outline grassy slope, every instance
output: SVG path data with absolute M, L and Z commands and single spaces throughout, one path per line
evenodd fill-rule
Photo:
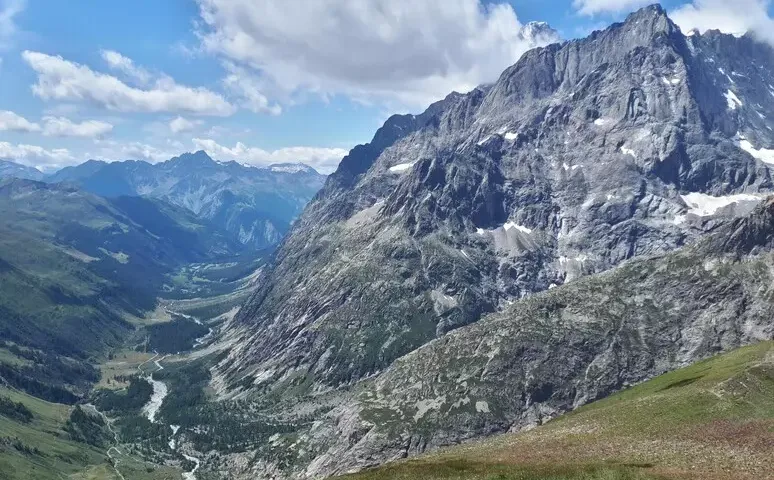
M 22 402 L 34 413 L 34 420 L 28 425 L 0 416 L 0 436 L 20 439 L 24 444 L 37 447 L 43 455 L 26 455 L 11 447 L 0 445 L 0 468 L 3 478 L 14 479 L 35 479 L 60 478 L 59 473 L 67 475 L 79 472 L 91 465 L 106 463 L 105 453 L 89 446 L 69 440 L 66 432 L 62 429 L 70 414 L 71 407 L 46 402 L 19 392 L 0 387 L 0 395 L 7 397 L 16 402 Z
M 105 451 L 69 439 L 68 434 L 63 428 L 73 407 L 46 402 L 18 391 L 0 387 L 0 395 L 25 404 L 34 414 L 34 420 L 28 424 L 21 423 L 0 415 L 0 437 L 18 438 L 24 444 L 38 449 L 41 454 L 24 454 L 12 446 L 0 444 L 0 478 L 11 480 L 41 480 L 71 478 L 77 480 L 99 479 L 104 480 L 118 479 Z M 123 448 L 120 454 L 113 451 L 114 456 L 118 461 L 118 468 L 126 479 L 143 480 L 178 480 L 181 474 L 180 470 L 146 463 L 134 456 L 129 456 Z
M 458 480 L 554 479 L 558 480 L 682 478 L 709 480 L 774 478 L 770 457 L 774 451 L 774 342 L 765 342 L 715 357 L 664 375 L 584 407 L 528 432 L 506 435 L 445 450 L 412 460 L 397 463 L 346 477 L 350 480 L 392 479 L 413 480 L 453 479 Z

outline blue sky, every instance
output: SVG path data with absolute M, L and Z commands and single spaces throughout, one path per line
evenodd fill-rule
M 529 48 L 558 39 L 576 38 L 625 17 L 628 12 L 651 2 L 639 0 L 419 0 L 283 0 L 82 0 L 71 2 L 48 0 L 0 0 L 0 156 L 49 170 L 95 158 L 109 160 L 138 159 L 157 162 L 186 151 L 205 148 L 214 158 L 259 164 L 301 160 L 329 173 L 350 147 L 367 141 L 391 113 L 417 112 L 452 90 L 464 90 L 491 80 Z M 769 0 L 670 0 L 661 2 L 686 27 L 774 31 Z M 522 26 L 531 21 L 547 21 L 558 33 L 532 37 L 520 34 Z

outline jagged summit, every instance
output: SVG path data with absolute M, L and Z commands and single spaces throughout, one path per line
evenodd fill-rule
M 279 165 L 272 168 L 250 168 L 235 162 L 222 163 L 214 160 L 204 151 L 183 154 L 167 161 L 154 164 L 142 161 L 131 161 L 110 163 L 93 161 L 64 169 L 45 179 L 51 182 L 72 182 L 93 193 L 110 198 L 121 196 L 147 196 L 162 199 L 185 208 L 230 232 L 239 243 L 261 248 L 276 244 L 304 206 L 321 187 L 325 177 L 308 167 L 298 164 Z
M 197 167 L 207 167 L 216 165 L 216 163 L 204 150 L 200 150 L 193 153 L 189 152 L 173 158 L 163 163 L 170 165 L 177 165 L 196 168 Z
M 686 38 L 658 5 L 634 12 L 626 21 L 582 39 L 529 51 L 493 85 L 464 94 L 451 94 L 420 115 L 391 116 L 369 144 L 353 148 L 298 222 L 278 254 L 278 263 L 269 276 L 267 291 L 240 311 L 238 322 L 261 329 L 249 356 L 258 369 L 264 360 L 281 376 L 287 357 L 325 371 L 322 381 L 335 385 L 345 379 L 370 373 L 435 336 L 473 321 L 515 299 L 608 268 L 634 256 L 671 250 L 701 233 L 705 221 L 731 204 L 741 213 L 773 187 L 767 160 L 773 139 L 774 98 L 765 86 L 774 71 L 768 50 L 748 49 L 747 40 L 731 37 L 721 42 L 702 35 Z M 352 322 L 373 325 L 374 331 L 364 327 L 345 342 L 358 342 L 339 357 L 327 355 L 326 326 L 333 332 Z M 344 295 L 365 276 L 370 279 L 397 278 L 388 284 Z M 321 288 L 319 299 L 294 296 L 310 282 Z M 360 362 L 370 349 L 387 349 L 368 366 Z M 346 258 L 358 258 L 357 274 L 351 270 Z M 402 314 L 418 320 L 406 324 L 396 319 Z M 341 305 L 334 311 L 323 306 L 331 302 Z M 362 309 L 373 313 L 362 319 L 357 312 Z M 306 348 L 311 338 L 320 350 Z

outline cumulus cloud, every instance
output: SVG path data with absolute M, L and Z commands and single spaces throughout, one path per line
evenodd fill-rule
M 12 111 L 0 111 L 0 131 L 32 132 L 37 132 L 41 131 L 41 127 L 36 123 L 28 121 L 28 120 Z
M 280 115 L 283 109 L 277 104 L 270 104 L 269 100 L 262 92 L 265 85 L 245 69 L 237 66 L 229 62 L 226 67 L 230 72 L 223 80 L 224 87 L 233 95 L 236 101 L 248 109 L 256 113 L 267 113 L 273 115 Z
M 93 71 L 87 66 L 66 60 L 60 56 L 54 56 L 32 51 L 23 51 L 22 56 L 26 62 L 38 75 L 37 82 L 32 88 L 34 94 L 45 100 L 87 101 L 108 109 L 123 112 L 183 112 L 202 115 L 227 116 L 234 113 L 235 108 L 221 95 L 201 87 L 191 87 L 177 84 L 173 79 L 165 76 L 157 79 L 152 87 L 145 89 L 132 87 L 113 76 Z
M 124 56 L 118 52 L 111 50 L 102 50 L 101 55 L 110 68 L 121 72 L 142 85 L 148 84 L 153 76 L 145 69 L 136 65 L 132 59 Z
M 155 163 L 167 160 L 179 154 L 184 149 L 181 144 L 173 142 L 166 146 L 156 146 L 134 141 L 126 142 L 111 140 L 95 140 L 96 150 L 87 154 L 87 157 L 110 162 L 116 161 L 133 160 L 143 160 L 151 163 Z
M 493 4 L 478 0 L 377 0 L 366 2 L 355 0 L 335 0 L 311 3 L 307 0 L 198 0 L 203 27 L 200 33 L 203 50 L 215 53 L 258 74 L 270 87 L 272 95 L 313 92 L 323 96 L 341 94 L 366 101 L 377 99 L 400 102 L 407 105 L 422 105 L 446 95 L 452 90 L 467 91 L 479 84 L 494 81 L 505 68 L 514 63 L 529 48 L 557 40 L 556 33 L 529 29 L 526 33 L 513 8 L 504 2 Z
M 77 137 L 90 138 L 102 136 L 112 131 L 113 125 L 109 123 L 95 120 L 88 120 L 78 123 L 64 117 L 47 116 L 43 118 L 43 134 L 47 136 L 72 137 Z
M 211 156 L 219 160 L 233 160 L 243 163 L 259 166 L 264 166 L 279 163 L 303 163 L 311 166 L 321 173 L 330 173 L 335 170 L 339 162 L 349 151 L 339 148 L 309 147 L 289 147 L 271 151 L 253 147 L 249 147 L 239 142 L 232 148 L 221 145 L 211 139 L 194 138 L 193 142 L 197 150 L 204 150 Z
M 53 170 L 78 163 L 68 150 L 63 148 L 55 149 L 47 149 L 37 145 L 15 144 L 7 142 L 0 142 L 0 158 L 6 158 L 21 164 L 39 168 L 42 170 Z
M 176 134 L 193 130 L 203 122 L 199 121 L 192 121 L 179 116 L 169 122 L 169 128 L 171 132 Z
M 97 137 L 108 133 L 113 129 L 113 125 L 105 122 L 94 120 L 88 120 L 78 123 L 64 117 L 47 116 L 43 117 L 42 126 L 36 122 L 32 122 L 12 111 L 0 111 L 0 131 L 11 131 L 33 133 L 41 133 L 46 136 L 75 137 Z
M 738 34 L 743 34 L 749 31 L 753 32 L 757 37 L 774 45 L 774 20 L 769 16 L 768 12 L 772 2 L 768 0 L 737 0 L 730 2 L 723 0 L 694 0 L 693 2 L 678 8 L 670 13 L 671 18 L 686 32 L 697 28 L 701 32 L 712 29 L 716 29 L 725 33 Z
M 618 13 L 631 11 L 644 6 L 654 3 L 654 0 L 574 0 L 573 5 L 578 11 L 578 13 L 585 15 L 594 15 L 604 13 Z

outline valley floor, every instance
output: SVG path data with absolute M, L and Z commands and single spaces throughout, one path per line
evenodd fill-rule
M 421 480 L 578 480 L 679 479 L 716 480 L 773 479 L 772 456 L 774 449 L 774 342 L 764 342 L 712 358 L 683 369 L 666 374 L 607 398 L 588 405 L 527 432 L 504 435 L 481 442 L 471 443 L 344 477 L 348 480 L 374 480 L 378 479 Z
M 194 468 L 198 468 L 194 454 L 184 443 L 184 435 L 192 432 L 178 425 L 174 428 L 163 419 L 147 420 L 149 407 L 153 406 L 157 413 L 165 402 L 186 402 L 179 398 L 191 392 L 180 387 L 188 382 L 180 379 L 179 371 L 204 356 L 213 354 L 214 349 L 205 347 L 219 326 L 234 315 L 236 308 L 252 290 L 254 279 L 252 275 L 225 282 L 218 280 L 229 267 L 192 265 L 186 269 L 198 273 L 195 281 L 184 279 L 170 294 L 171 299 L 161 300 L 159 307 L 142 318 L 130 318 L 137 330 L 127 338 L 123 347 L 114 351 L 99 366 L 99 378 L 90 397 L 79 402 L 80 406 L 47 402 L 11 387 L 0 377 L 0 408 L 0 477 L 4 480 L 41 480 L 54 479 L 91 480 L 163 480 L 196 479 Z M 132 382 L 147 383 L 144 388 L 153 389 L 158 385 L 169 386 L 170 398 L 160 397 L 156 391 L 137 394 L 138 402 L 129 407 L 110 403 L 132 396 Z M 28 359 L 15 354 L 8 346 L 0 348 L 0 362 L 11 366 L 31 364 Z M 80 436 L 73 433 L 74 412 L 79 409 L 98 422 L 76 426 Z M 29 413 L 31 420 L 12 418 L 13 408 L 7 405 L 23 405 L 20 410 Z M 172 370 L 160 382 L 157 378 L 165 366 Z M 106 391 L 112 400 L 100 402 Z M 190 290 L 189 294 L 177 295 L 184 289 Z M 217 279 L 207 280 L 207 274 Z

